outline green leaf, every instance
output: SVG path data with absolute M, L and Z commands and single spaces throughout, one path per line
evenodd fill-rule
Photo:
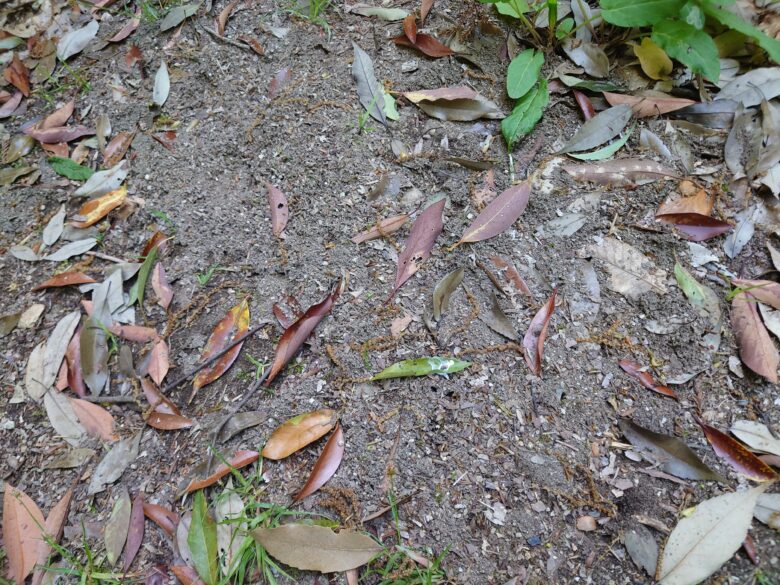
M 755 40 L 759 46 L 765 50 L 773 61 L 780 64 L 780 41 L 769 37 L 758 29 L 731 12 L 723 10 L 708 3 L 704 3 L 703 9 L 708 15 L 717 20 L 722 24 Z
M 194 495 L 191 523 L 187 536 L 187 540 L 192 556 L 194 567 L 201 578 L 207 585 L 215 585 L 218 581 L 218 563 L 219 553 L 217 545 L 217 527 L 215 521 L 208 513 L 206 499 L 201 489 Z
M 67 158 L 53 156 L 48 158 L 48 161 L 54 171 L 58 174 L 67 178 L 74 180 L 84 181 L 88 179 L 93 175 L 94 171 L 86 167 L 81 166 L 71 159 Z
M 601 9 L 601 16 L 606 22 L 623 27 L 634 27 L 652 25 L 668 17 L 675 17 L 684 3 L 680 0 L 600 0 Z
M 682 20 L 695 27 L 696 29 L 701 30 L 704 28 L 705 20 L 701 7 L 692 1 L 688 1 L 681 9 L 679 15 Z
M 560 21 L 555 29 L 555 33 L 556 39 L 561 40 L 568 36 L 574 28 L 575 22 L 573 18 L 567 17 Z
M 499 1 L 495 2 L 497 11 L 503 15 L 512 17 L 517 19 L 521 19 L 523 13 L 531 11 L 529 5 L 523 0 L 519 0 L 513 3 L 511 2 Z M 516 8 L 516 7 L 520 9 L 520 13 Z
M 383 108 L 385 115 L 388 119 L 396 121 L 400 117 L 396 107 L 396 101 L 389 93 L 383 92 L 384 103 Z
M 635 123 L 629 130 L 623 133 L 623 135 L 612 143 L 592 152 L 579 154 L 567 153 L 572 157 L 580 160 L 593 161 L 603 160 L 610 157 L 626 144 L 636 125 Z
M 717 48 L 712 38 L 707 34 L 684 22 L 667 20 L 656 23 L 652 32 L 652 40 L 670 56 L 689 68 L 693 73 L 700 74 L 713 82 L 717 82 L 720 74 L 720 64 Z
M 441 374 L 446 374 L 458 372 L 468 367 L 471 363 L 453 358 L 431 357 L 406 360 L 393 364 L 372 378 L 372 381 L 384 379 L 418 376 L 423 376 L 434 373 Z
M 137 300 L 143 311 L 143 301 L 145 288 L 152 268 L 156 259 L 158 247 L 154 246 L 146 256 L 140 268 L 135 282 L 130 289 L 128 306 L 133 305 Z
M 514 99 L 522 98 L 534 85 L 538 80 L 541 67 L 544 61 L 544 54 L 533 49 L 527 49 L 516 56 L 509 65 L 507 73 L 507 91 L 509 96 Z
M 542 79 L 538 85 L 519 100 L 510 115 L 501 122 L 501 130 L 510 151 L 516 141 L 531 132 L 541 117 L 543 112 L 549 101 L 549 94 L 546 80 Z

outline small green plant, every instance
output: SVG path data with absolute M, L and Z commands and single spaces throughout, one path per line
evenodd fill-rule
M 61 545 L 44 533 L 44 538 L 55 554 L 62 557 L 62 562 L 54 564 L 50 563 L 43 567 L 45 571 L 54 575 L 56 582 L 61 577 L 66 577 L 65 581 L 78 583 L 82 585 L 118 585 L 125 581 L 126 577 L 123 573 L 113 573 L 110 568 L 103 565 L 105 558 L 97 557 L 90 547 L 84 527 L 82 527 L 81 548 L 73 551 Z
M 162 223 L 166 225 L 169 229 L 171 236 L 175 234 L 177 230 L 176 225 L 167 213 L 161 210 L 156 209 L 152 209 L 148 211 L 152 216 Z
M 254 376 L 257 381 L 263 376 L 266 368 L 271 364 L 265 363 L 251 355 L 247 354 L 246 359 L 255 367 L 255 371 Z
M 165 11 L 165 6 L 163 2 L 159 0 L 142 0 L 140 4 L 141 17 L 144 22 L 148 23 L 152 23 L 157 21 L 161 18 Z
M 331 34 L 331 30 L 329 24 L 323 15 L 327 7 L 331 4 L 332 0 L 302 0 L 302 3 L 289 9 L 289 12 L 314 24 L 321 26 L 325 31 L 329 41 Z
M 217 264 L 213 264 L 204 272 L 196 275 L 198 281 L 201 286 L 206 286 L 213 277 L 217 271 L 225 271 L 226 269 Z

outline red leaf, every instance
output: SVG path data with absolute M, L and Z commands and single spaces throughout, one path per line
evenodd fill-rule
M 703 241 L 719 236 L 731 230 L 733 226 L 727 222 L 705 215 L 690 213 L 680 213 L 676 214 L 665 214 L 655 217 L 660 221 L 673 225 L 680 231 L 686 235 L 688 240 L 696 242 Z
M 424 23 L 430 11 L 433 6 L 435 0 L 422 0 L 421 6 L 420 17 L 421 23 Z
M 11 64 L 4 70 L 4 76 L 5 80 L 22 92 L 25 97 L 29 97 L 30 91 L 29 74 L 29 70 L 19 58 L 15 52 Z
M 403 27 L 404 33 L 413 46 L 417 42 L 417 27 L 415 17 L 412 13 L 403 19 Z
M 665 386 L 656 384 L 650 372 L 643 370 L 641 364 L 629 359 L 622 359 L 619 363 L 622 369 L 627 373 L 638 380 L 643 386 L 653 391 L 673 398 L 678 399 L 676 393 L 671 389 Z
M 83 400 L 70 398 L 70 400 L 73 410 L 82 426 L 86 429 L 87 433 L 102 440 L 111 442 L 120 439 L 114 432 L 114 419 L 112 415 L 100 405 Z
M 148 369 L 148 374 L 157 385 L 160 385 L 165 377 L 170 367 L 168 349 L 166 342 L 162 339 L 158 339 L 155 343 L 151 351 Z
M 421 52 L 430 57 L 437 58 L 454 55 L 454 51 L 431 36 L 423 33 L 416 34 L 416 41 L 413 43 L 404 35 L 394 38 L 394 42 L 398 45 L 413 47 L 417 49 Z
M 287 224 L 289 215 L 289 210 L 287 200 L 282 191 L 270 183 L 266 182 L 266 186 L 272 223 L 272 231 L 274 236 L 280 238 Z
M 345 447 L 344 435 L 340 424 L 337 424 L 335 430 L 326 443 L 320 456 L 315 464 L 309 477 L 306 483 L 299 493 L 294 497 L 293 501 L 299 501 L 318 490 L 322 486 L 334 475 L 342 460 Z
M 583 114 L 583 117 L 585 121 L 589 120 L 595 116 L 595 110 L 590 100 L 587 95 L 582 92 L 577 90 L 573 90 L 574 97 Z
M 173 414 L 156 411 L 150 414 L 146 421 L 148 425 L 159 430 L 179 430 L 189 428 L 193 426 L 194 422 L 190 419 L 178 414 Z
M 144 534 L 144 501 L 141 493 L 139 492 L 134 499 L 131 510 L 129 528 L 125 548 L 124 572 L 127 572 L 136 556 L 142 543 Z
M 181 581 L 182 585 L 205 585 L 194 569 L 186 565 L 172 565 L 171 570 L 179 581 Z
M 535 375 L 540 376 L 542 369 L 542 364 L 543 348 L 549 322 L 554 311 L 557 294 L 557 288 L 555 288 L 546 304 L 540 309 L 531 321 L 522 342 L 526 363 Z
M 142 53 L 137 45 L 131 45 L 127 52 L 125 56 L 125 63 L 128 68 L 132 68 L 134 66 L 138 63 L 143 63 L 144 61 Z
M 36 562 L 39 544 L 41 540 L 41 528 L 45 523 L 43 515 L 35 502 L 23 492 L 6 483 L 3 500 L 3 537 L 9 572 L 9 576 L 18 585 L 22 585 L 27 577 L 32 571 Z
M 190 493 L 209 486 L 213 484 L 226 475 L 231 472 L 231 468 L 238 469 L 251 464 L 258 460 L 260 454 L 256 451 L 246 450 L 237 451 L 228 461 L 228 464 L 220 463 L 210 475 L 204 478 L 191 480 L 185 491 Z
M 142 390 L 153 411 L 159 413 L 180 415 L 180 410 L 173 402 L 162 394 L 157 386 L 154 385 L 149 379 L 144 377 L 141 381 Z
M 48 537 L 56 543 L 60 541 L 68 514 L 73 493 L 72 489 L 69 489 L 55 506 L 50 511 L 45 523 L 45 532 Z M 41 539 L 38 544 L 36 565 L 40 567 L 46 566 L 49 557 L 52 550 L 51 546 L 46 539 Z M 32 585 L 41 585 L 46 572 L 42 567 L 35 570 L 32 581 Z
M 267 387 L 296 353 L 323 318 L 328 315 L 340 294 L 344 285 L 342 280 L 324 300 L 317 304 L 313 305 L 283 333 L 278 343 L 269 375 L 265 383 Z
M 402 285 L 419 270 L 421 263 L 429 257 L 434 243 L 443 230 L 442 215 L 446 201 L 443 199 L 427 207 L 417 218 L 414 222 L 402 253 L 398 257 L 397 272 L 394 287 L 390 295 L 391 299 Z
M 506 276 L 516 289 L 518 293 L 521 293 L 533 300 L 533 294 L 514 266 L 499 256 L 495 256 L 491 257 L 491 261 L 498 270 L 506 270 Z
M 171 539 L 176 531 L 176 527 L 179 521 L 179 515 L 172 511 L 160 505 L 143 502 L 143 511 L 145 516 L 157 524 Z
M 151 281 L 153 289 L 158 298 L 157 299 L 157 303 L 162 307 L 167 310 L 173 298 L 173 291 L 167 279 L 164 267 L 158 262 L 153 269 Z
M 69 343 L 66 353 L 65 358 L 68 368 L 68 386 L 74 393 L 83 398 L 87 393 L 87 389 L 83 377 L 80 352 L 80 346 L 81 328 L 77 329 Z
M 776 480 L 780 477 L 774 470 L 752 453 L 740 443 L 726 434 L 706 424 L 696 416 L 696 420 L 716 454 L 722 459 L 735 471 L 754 481 L 771 481 Z
M 200 359 L 205 361 L 222 351 L 235 339 L 245 334 L 249 328 L 250 313 L 248 299 L 246 297 L 242 302 L 230 309 L 226 316 L 218 323 L 208 340 Z M 216 380 L 230 368 L 240 352 L 244 342 L 240 342 L 221 357 L 213 364 L 201 370 L 193 380 L 193 393 L 202 387 Z
M 95 283 L 96 281 L 87 275 L 81 272 L 63 272 L 52 277 L 43 282 L 32 289 L 33 292 L 48 288 L 59 287 L 91 283 Z
M 777 371 L 780 358 L 774 344 L 761 320 L 757 310 L 756 300 L 761 298 L 757 294 L 762 288 L 754 288 L 749 292 L 741 292 L 733 298 L 731 312 L 731 323 L 737 339 L 741 359 L 751 370 L 775 384 L 779 383 Z
M 631 106 L 637 117 L 650 117 L 664 114 L 678 110 L 696 103 L 695 101 L 681 98 L 633 96 L 608 92 L 603 92 L 604 97 L 611 106 L 626 104 Z
M 485 208 L 465 231 L 461 239 L 456 245 L 476 242 L 491 238 L 501 233 L 513 225 L 522 214 L 527 206 L 530 196 L 530 182 L 526 181 L 509 188 L 504 191 L 492 201 Z

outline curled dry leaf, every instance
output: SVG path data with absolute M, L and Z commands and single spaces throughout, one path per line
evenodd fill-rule
M 243 335 L 248 331 L 250 318 L 249 299 L 245 298 L 242 302 L 233 307 L 217 325 L 208 340 L 200 359 L 205 361 L 224 350 L 233 340 Z M 204 386 L 216 380 L 228 370 L 240 353 L 243 343 L 241 342 L 228 351 L 211 365 L 200 371 L 193 380 L 193 393 Z
M 29 69 L 24 64 L 16 53 L 14 53 L 11 63 L 4 71 L 4 77 L 6 81 L 18 89 L 25 97 L 29 97 L 30 91 Z
M 415 27 L 415 40 L 413 41 L 406 35 L 399 36 L 393 39 L 397 45 L 412 47 L 418 50 L 427 56 L 434 58 L 440 58 L 456 54 L 451 48 L 443 44 L 434 37 L 430 35 L 422 33 L 416 33 L 416 25 Z M 407 19 L 414 17 L 410 15 Z
M 731 324 L 736 335 L 741 360 L 753 371 L 775 384 L 779 381 L 777 372 L 780 356 L 759 315 L 756 300 L 761 288 L 754 288 L 749 291 L 742 291 L 733 298 L 731 308 Z M 736 285 L 743 286 L 735 280 Z
M 17 585 L 22 585 L 35 566 L 42 529 L 45 524 L 43 515 L 35 502 L 23 492 L 6 483 L 4 487 L 3 506 L 3 530 L 4 546 L 8 564 L 9 576 Z
M 87 202 L 79 209 L 78 215 L 73 218 L 70 224 L 79 229 L 83 229 L 93 225 L 102 219 L 112 211 L 124 203 L 127 195 L 127 188 L 123 186 L 118 189 L 110 192 L 102 196 Z
M 153 267 L 151 281 L 153 289 L 157 297 L 157 302 L 162 308 L 167 310 L 173 298 L 173 290 L 168 282 L 164 267 L 159 262 Z
M 446 201 L 442 199 L 426 208 L 417 218 L 413 224 L 409 235 L 405 243 L 404 249 L 398 257 L 396 279 L 390 297 L 391 299 L 401 286 L 420 269 L 421 263 L 429 257 L 434 243 L 443 229 L 442 214 Z
M 343 432 L 340 425 L 337 423 L 334 431 L 326 443 L 320 456 L 315 464 L 309 477 L 306 483 L 300 491 L 292 500 L 297 501 L 301 500 L 315 492 L 321 487 L 334 475 L 340 464 L 343 457 L 345 446 L 345 441 Z
M 272 223 L 272 231 L 274 236 L 280 239 L 288 221 L 289 215 L 289 211 L 287 199 L 282 191 L 267 181 L 266 186 Z
M 542 362 L 543 348 L 550 319 L 554 311 L 557 294 L 557 288 L 555 288 L 546 304 L 538 311 L 531 321 L 522 342 L 525 360 L 530 369 L 535 375 L 540 376 L 542 369 Z
M 460 121 L 472 121 L 480 118 L 499 119 L 503 118 L 504 114 L 498 106 L 469 87 L 459 86 L 428 90 L 420 90 L 403 93 L 404 97 L 421 108 L 424 112 L 433 117 L 441 120 Z
M 224 9 L 220 13 L 216 21 L 216 31 L 219 37 L 224 37 L 225 28 L 228 20 L 230 16 L 235 9 L 238 5 L 241 0 L 234 0 L 226 5 Z
M 774 481 L 780 477 L 774 470 L 747 449 L 740 443 L 726 434 L 706 424 L 697 416 L 696 420 L 716 454 L 722 459 L 736 472 L 755 481 Z
M 697 103 L 693 100 L 686 99 L 682 98 L 646 96 L 633 96 L 608 92 L 603 92 L 604 97 L 611 106 L 615 106 L 625 104 L 630 106 L 637 117 L 653 117 L 675 111 Z
M 361 566 L 367 563 L 385 549 L 368 536 L 349 529 L 344 529 L 336 533 L 328 527 L 300 524 L 288 524 L 274 528 L 258 528 L 250 532 L 252 537 L 274 557 L 285 564 L 301 570 L 309 570 L 329 573 L 347 571 Z
M 143 502 L 143 511 L 145 516 L 154 522 L 172 539 L 179 521 L 178 514 L 160 505 Z
M 274 358 L 269 375 L 265 383 L 266 387 L 270 384 L 297 352 L 322 319 L 330 313 L 344 286 L 343 281 L 336 285 L 324 300 L 317 304 L 313 305 L 283 333 L 276 348 Z
M 507 189 L 492 201 L 485 208 L 465 231 L 457 245 L 464 243 L 481 241 L 498 235 L 513 225 L 524 211 L 530 198 L 530 182 L 526 181 Z
M 49 288 L 60 287 L 84 284 L 95 283 L 95 280 L 82 272 L 63 272 L 52 277 L 43 282 L 32 289 L 33 292 Z
M 351 239 L 356 244 L 358 244 L 375 239 L 391 234 L 397 231 L 409 220 L 409 214 L 401 214 L 381 220 L 373 227 L 358 234 Z
M 335 411 L 327 409 L 300 414 L 286 421 L 274 431 L 262 450 L 262 454 L 264 458 L 275 460 L 283 459 L 325 435 L 332 429 L 337 420 Z
M 240 450 L 227 460 L 227 463 L 219 463 L 206 477 L 195 477 L 190 481 L 185 490 L 186 493 L 191 493 L 209 486 L 215 483 L 234 469 L 239 469 L 251 464 L 258 460 L 260 454 L 256 451 L 248 450 Z
M 676 393 L 670 388 L 664 385 L 657 384 L 653 378 L 652 374 L 649 372 L 640 364 L 630 359 L 624 359 L 619 362 L 620 367 L 627 373 L 639 381 L 645 387 L 653 391 L 663 395 L 678 399 Z
M 680 198 L 669 200 L 661 204 L 656 213 L 656 220 L 671 224 L 686 235 L 689 240 L 699 242 L 718 236 L 732 229 L 731 224 L 717 219 L 710 216 L 713 205 L 713 198 L 702 188 L 698 188 L 689 181 L 682 181 L 679 189 L 687 196 Z
M 449 310 L 451 296 L 460 285 L 463 280 L 465 272 L 465 268 L 461 267 L 445 275 L 437 284 L 433 292 L 433 316 L 436 321 L 440 320 L 443 314 Z

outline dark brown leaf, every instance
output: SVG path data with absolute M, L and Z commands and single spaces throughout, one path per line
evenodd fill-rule
M 404 249 L 398 257 L 396 280 L 390 298 L 392 298 L 401 286 L 420 269 L 422 262 L 429 257 L 434 243 L 443 230 L 442 215 L 446 201 L 442 199 L 426 208 L 413 223 L 410 233 L 405 243 Z
M 132 564 L 138 552 L 143 541 L 144 531 L 144 501 L 140 491 L 133 500 L 128 534 L 125 548 L 124 571 L 127 572 Z
M 774 481 L 780 477 L 774 470 L 752 453 L 740 443 L 726 434 L 706 424 L 700 418 L 695 417 L 696 422 L 698 423 L 716 454 L 722 459 L 736 472 L 754 481 Z
M 751 370 L 767 379 L 774 384 L 778 383 L 777 369 L 780 362 L 780 356 L 759 315 L 756 301 L 761 299 L 758 295 L 762 287 L 748 289 L 752 292 L 742 291 L 733 298 L 731 306 L 731 324 L 736 336 L 741 359 Z M 735 278 L 735 284 L 743 287 L 743 283 L 737 283 Z M 767 294 L 766 288 L 762 294 Z
M 267 182 L 266 185 L 272 223 L 272 232 L 277 238 L 281 238 L 283 231 L 288 223 L 289 213 L 288 202 L 283 192 L 275 186 Z
M 524 211 L 528 203 L 530 195 L 530 182 L 526 181 L 507 189 L 492 201 L 485 208 L 465 231 L 461 239 L 456 245 L 481 241 L 498 235 L 513 225 Z
M 657 384 L 650 373 L 644 369 L 639 363 L 629 359 L 622 359 L 619 363 L 622 369 L 627 373 L 638 380 L 643 386 L 653 391 L 663 395 L 678 399 L 676 393 L 671 389 L 666 386 Z
M 345 446 L 345 442 L 343 432 L 340 425 L 337 424 L 335 430 L 328 440 L 309 477 L 306 483 L 299 493 L 294 497 L 293 501 L 297 501 L 301 500 L 315 492 L 321 487 L 334 475 L 340 464 L 343 457 Z
M 393 39 L 397 45 L 411 47 L 415 48 L 424 54 L 430 57 L 437 58 L 449 56 L 455 54 L 455 52 L 432 36 L 424 33 L 417 33 L 415 42 L 409 40 L 406 35 L 402 35 Z
M 160 505 L 143 502 L 143 511 L 145 516 L 157 524 L 169 537 L 173 538 L 179 519 L 179 515 L 172 511 Z
M 43 282 L 32 289 L 33 292 L 48 288 L 70 286 L 91 283 L 95 283 L 96 281 L 87 275 L 81 272 L 63 272 L 52 277 Z
M 250 450 L 240 450 L 227 460 L 227 464 L 221 462 L 205 477 L 199 477 L 197 472 L 195 478 L 191 480 L 185 490 L 187 494 L 210 486 L 226 475 L 231 472 L 231 469 L 239 469 L 251 464 L 258 460 L 259 456 L 259 452 Z
M 411 14 L 404 18 L 403 23 L 403 27 L 404 33 L 413 46 L 417 42 L 417 29 L 416 20 L 414 14 Z
M 107 168 L 111 168 L 117 165 L 125 155 L 130 147 L 135 137 L 135 132 L 118 132 L 112 139 L 106 147 L 104 155 L 103 167 Z
M 205 361 L 224 350 L 233 340 L 245 334 L 249 330 L 250 312 L 248 298 L 245 298 L 242 302 L 232 308 L 217 325 L 208 340 L 200 359 Z M 230 368 L 240 353 L 243 343 L 242 341 L 224 354 L 211 365 L 200 371 L 193 380 L 193 393 L 204 386 L 216 380 Z
M 686 235 L 688 240 L 696 242 L 704 241 L 721 235 L 731 230 L 733 226 L 727 222 L 709 216 L 692 213 L 680 213 L 676 214 L 666 214 L 655 217 L 660 221 L 673 225 L 680 231 Z
M 535 375 L 540 376 L 542 369 L 542 364 L 543 348 L 549 322 L 554 311 L 557 294 L 557 288 L 555 288 L 546 304 L 539 310 L 532 320 L 522 342 L 526 362 L 531 370 Z

